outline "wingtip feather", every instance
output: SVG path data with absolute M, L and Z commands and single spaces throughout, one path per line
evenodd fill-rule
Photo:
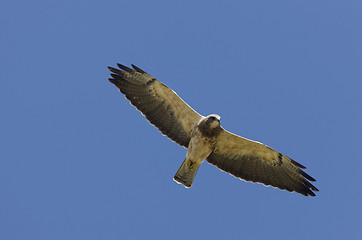
M 302 170 L 300 170 L 300 174 L 307 179 L 314 182 L 317 181 L 315 179 L 306 173 Z
M 133 72 L 134 72 L 134 70 L 121 64 L 117 63 L 117 66 L 121 69 L 130 73 Z
M 121 79 L 123 78 L 119 75 L 113 73 L 109 74 L 115 79 Z
M 112 78 L 108 78 L 109 82 L 110 82 L 116 85 L 117 84 L 117 80 L 116 80 Z
M 112 72 L 119 75 L 123 75 L 124 71 L 123 73 L 121 70 L 108 66 L 108 69 Z
M 130 65 L 138 72 L 142 73 L 146 73 L 146 72 L 136 66 L 132 64 Z
M 293 164 L 300 168 L 305 169 L 306 169 L 306 167 L 299 163 L 291 159 L 290 159 Z

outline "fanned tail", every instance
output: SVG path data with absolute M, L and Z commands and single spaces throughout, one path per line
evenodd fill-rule
M 187 188 L 189 188 L 191 187 L 197 171 L 200 165 L 201 164 L 193 163 L 192 165 L 191 161 L 187 161 L 187 159 L 186 158 L 176 173 L 174 177 L 174 179 L 176 182 L 181 184 Z

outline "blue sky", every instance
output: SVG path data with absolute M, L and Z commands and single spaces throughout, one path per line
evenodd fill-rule
M 3 1 L 0 5 L 1 36 L 0 41 L 0 105 L 1 109 L 0 162 L 0 239 L 175 239 L 360 239 L 362 232 L 361 150 L 362 120 L 362 1 L 204 1 Z M 196 110 L 204 115 L 215 113 L 220 114 L 222 126 L 232 132 L 268 145 L 308 167 L 307 172 L 317 180 L 316 186 L 321 190 L 315 198 L 308 197 L 238 180 L 206 163 L 202 164 L 191 189 L 186 189 L 171 180 L 184 159 L 186 150 L 161 135 L 107 80 L 109 73 L 107 66 L 115 66 L 117 62 L 127 65 L 137 65 L 173 89 Z

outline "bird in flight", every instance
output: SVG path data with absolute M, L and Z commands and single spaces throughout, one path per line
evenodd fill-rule
M 199 114 L 186 103 L 171 89 L 141 69 L 133 65 L 133 69 L 117 63 L 119 69 L 108 67 L 112 73 L 109 79 L 141 113 L 165 135 L 178 144 L 188 149 L 184 161 L 174 176 L 174 180 L 188 188 L 191 187 L 197 171 L 202 162 L 206 160 L 211 164 L 228 173 L 243 180 L 260 183 L 292 192 L 297 192 L 306 196 L 315 196 L 314 192 L 319 190 L 308 181 L 316 180 L 303 171 L 304 166 L 284 155 L 261 143 L 247 139 L 229 132 L 220 126 L 220 116 L 213 114 L 205 117 Z

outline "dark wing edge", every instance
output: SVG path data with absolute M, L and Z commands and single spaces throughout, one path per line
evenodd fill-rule
M 256 183 L 260 183 L 265 185 L 274 187 L 291 192 L 297 192 L 306 196 L 316 196 L 313 191 L 320 191 L 308 181 L 316 181 L 316 180 L 300 169 L 305 167 L 282 154 L 275 151 L 267 146 L 257 142 L 242 138 L 243 140 L 239 142 L 240 144 L 240 148 L 246 147 L 247 150 L 238 151 L 234 148 L 230 148 L 224 152 L 223 147 L 216 147 L 207 159 L 209 163 L 216 166 L 223 171 L 243 180 Z M 264 153 L 260 155 L 255 154 L 255 150 L 265 151 L 268 156 L 275 156 L 272 160 L 263 158 Z M 249 141 L 243 145 L 243 141 Z M 247 149 L 254 147 L 256 149 Z M 240 138 L 240 136 L 234 135 Z M 230 149 L 235 149 L 230 151 Z
M 147 73 L 136 66 L 132 65 L 133 69 L 127 67 L 121 64 L 117 64 L 120 69 L 108 67 L 111 72 L 111 76 L 108 80 L 115 85 L 136 108 L 146 117 L 149 122 L 155 126 L 165 135 L 177 143 L 187 148 L 190 140 L 193 127 L 201 117 L 201 116 L 183 101 L 176 93 Z

